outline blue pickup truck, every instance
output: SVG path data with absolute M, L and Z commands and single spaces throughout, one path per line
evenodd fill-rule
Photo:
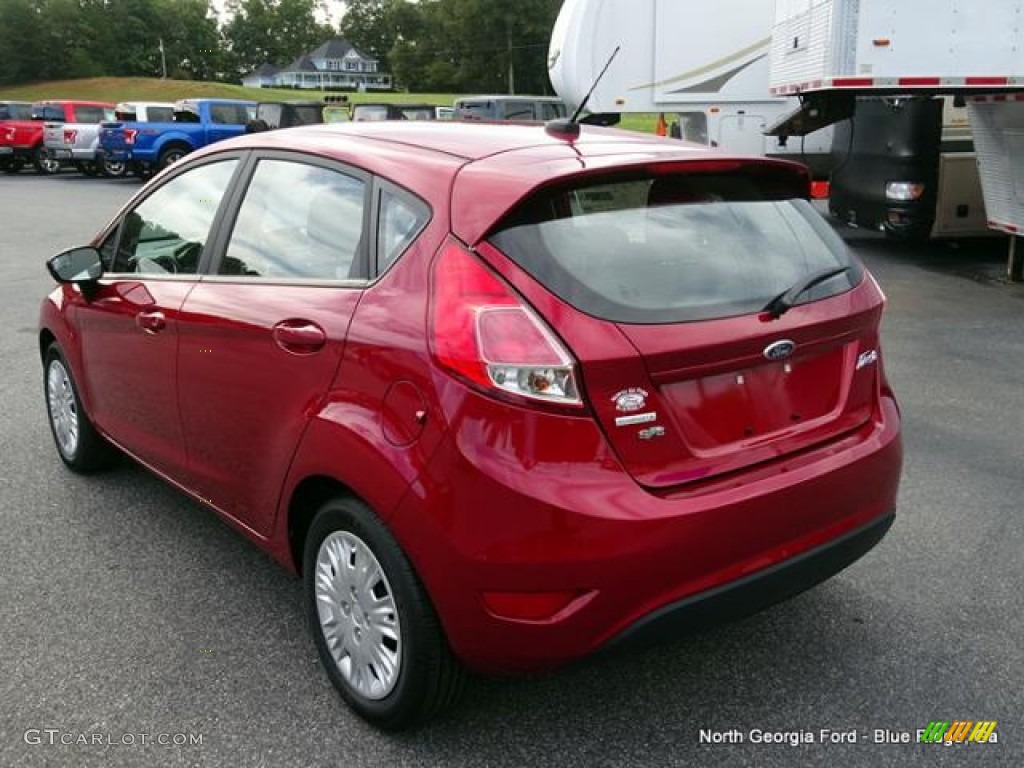
M 247 123 L 255 118 L 256 103 L 251 101 L 216 99 L 188 99 L 175 102 L 173 122 L 145 122 L 127 121 L 102 123 L 100 130 L 99 144 L 102 156 L 114 162 L 127 162 L 132 170 L 141 175 L 161 170 L 191 152 L 214 142 L 243 134 Z

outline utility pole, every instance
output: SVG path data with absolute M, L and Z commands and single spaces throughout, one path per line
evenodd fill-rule
M 513 55 L 511 28 L 511 18 L 507 16 L 506 23 L 508 54 L 508 91 L 509 95 L 515 95 L 515 81 Z
M 167 79 L 167 69 L 166 64 L 165 51 L 162 36 L 159 40 L 159 49 L 161 57 L 162 73 L 162 79 Z

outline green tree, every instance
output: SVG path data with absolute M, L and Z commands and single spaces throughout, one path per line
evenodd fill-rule
M 44 29 L 41 10 L 38 3 L 28 0 L 0 0 L 0 60 L 3 64 L 0 68 L 0 82 L 10 84 L 44 79 L 47 63 L 47 53 L 44 46 Z
M 548 40 L 562 0 L 423 0 L 415 4 L 400 0 L 358 0 L 360 8 L 358 31 L 387 27 L 388 15 L 415 9 L 415 23 L 408 27 L 408 34 L 398 35 L 389 52 L 388 61 L 396 81 L 415 90 L 482 91 L 533 93 L 550 92 L 546 63 Z M 385 15 L 379 19 L 368 11 L 385 7 Z M 348 30 L 347 13 L 341 24 L 343 30 Z
M 285 65 L 336 34 L 331 27 L 317 21 L 316 13 L 320 6 L 316 0 L 235 0 L 227 6 L 233 13 L 231 20 L 224 26 L 223 33 L 228 51 L 226 59 L 236 75 L 242 75 L 267 62 Z

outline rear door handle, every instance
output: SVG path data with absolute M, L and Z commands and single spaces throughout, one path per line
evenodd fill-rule
M 294 354 L 313 354 L 325 346 L 327 337 L 323 329 L 311 321 L 298 319 L 281 321 L 273 327 L 273 337 L 278 346 L 287 351 Z
M 156 334 L 162 331 L 166 328 L 166 317 L 161 311 L 151 311 L 149 312 L 141 312 L 137 314 L 135 319 L 138 327 L 145 332 L 149 334 Z

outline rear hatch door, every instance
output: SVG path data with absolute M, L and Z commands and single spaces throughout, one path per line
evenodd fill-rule
M 626 469 L 645 487 L 665 488 L 723 475 L 836 439 L 869 421 L 875 401 L 880 290 L 805 198 L 805 178 L 788 166 L 754 162 L 739 165 L 679 164 L 631 176 L 580 180 L 539 192 L 513 212 L 480 252 L 496 266 L 504 253 L 534 278 L 513 280 L 576 353 L 590 405 Z M 780 312 L 765 309 L 774 299 L 813 275 L 838 271 L 790 300 L 795 305 Z

